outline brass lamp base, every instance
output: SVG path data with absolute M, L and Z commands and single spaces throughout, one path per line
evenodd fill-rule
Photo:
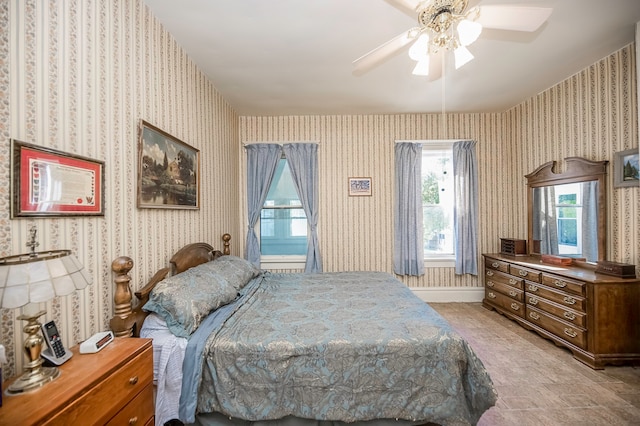
M 47 311 L 41 311 L 32 316 L 28 315 L 20 315 L 18 319 L 28 321 L 22 330 L 29 335 L 24 343 L 24 350 L 30 362 L 26 364 L 24 374 L 8 387 L 6 391 L 7 395 L 14 395 L 26 392 L 40 387 L 47 383 L 56 379 L 61 374 L 57 367 L 42 367 L 43 362 L 40 356 L 42 349 L 43 340 L 40 336 L 40 327 L 41 325 L 37 319 Z

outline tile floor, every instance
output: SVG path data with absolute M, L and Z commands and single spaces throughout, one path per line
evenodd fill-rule
M 603 370 L 594 370 L 573 358 L 571 353 L 497 313 L 486 309 L 479 303 L 431 303 L 430 305 L 451 323 L 454 328 L 469 342 L 489 372 L 499 395 L 498 403 L 485 413 L 478 424 L 482 426 L 507 425 L 526 426 L 587 425 L 591 426 L 640 425 L 640 367 L 626 366 L 608 366 Z

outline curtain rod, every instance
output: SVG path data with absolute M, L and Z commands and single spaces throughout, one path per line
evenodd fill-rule
M 243 142 L 242 145 L 245 146 L 253 144 L 257 144 L 261 143 L 268 144 L 276 144 L 281 146 L 285 144 L 294 143 L 311 143 L 315 144 L 320 145 L 320 142 L 312 141 L 295 141 L 279 142 L 259 141 L 253 141 L 249 142 Z

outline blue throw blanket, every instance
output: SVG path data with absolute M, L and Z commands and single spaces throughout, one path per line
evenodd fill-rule
M 248 420 L 266 420 L 293 416 L 311 419 L 351 422 L 375 419 L 401 419 L 448 424 L 475 424 L 483 412 L 495 404 L 496 393 L 486 370 L 468 345 L 440 315 L 413 294 L 410 289 L 389 274 L 376 272 L 346 272 L 317 274 L 267 274 L 252 281 L 243 291 L 243 296 L 235 302 L 217 310 L 204 321 L 190 339 L 185 358 L 180 414 L 181 420 L 192 423 L 196 413 L 218 412 L 230 417 Z

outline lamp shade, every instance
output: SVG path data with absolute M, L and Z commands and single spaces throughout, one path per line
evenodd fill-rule
M 45 302 L 57 296 L 63 296 L 83 288 L 92 283 L 92 279 L 77 258 L 68 250 L 58 250 L 58 251 L 34 253 L 27 255 L 20 255 L 0 259 L 0 308 L 17 308 L 32 302 L 36 303 Z
M 466 19 L 459 22 L 457 28 L 458 36 L 461 46 L 468 46 L 477 40 L 480 35 L 482 31 L 482 26 L 480 23 L 471 21 Z

